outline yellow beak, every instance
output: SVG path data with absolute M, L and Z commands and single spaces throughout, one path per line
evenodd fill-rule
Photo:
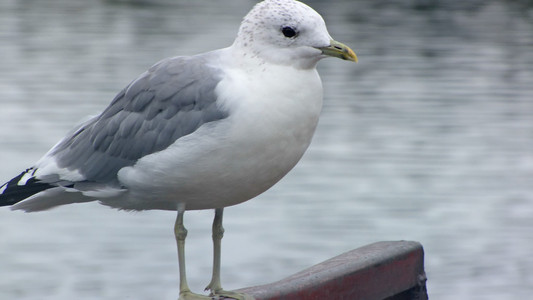
M 321 50 L 324 55 L 326 55 L 339 58 L 345 60 L 353 61 L 354 62 L 358 62 L 358 59 L 356 55 L 352 49 L 345 45 L 341 43 L 334 40 L 331 40 L 329 46 L 317 48 L 317 49 Z

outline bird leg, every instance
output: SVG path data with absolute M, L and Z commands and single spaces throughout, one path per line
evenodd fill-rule
M 242 300 L 253 300 L 254 298 L 249 295 L 247 295 L 235 292 L 223 290 L 221 286 L 220 274 L 221 260 L 221 241 L 223 237 L 224 233 L 224 229 L 222 224 L 223 216 L 223 208 L 216 208 L 215 211 L 215 215 L 212 227 L 213 249 L 213 267 L 212 280 L 204 290 L 210 290 L 211 292 L 210 296 L 220 298 L 228 298 Z
M 216 208 L 215 211 L 215 215 L 212 227 L 213 251 L 213 270 L 212 277 L 211 281 L 205 289 L 206 290 L 210 290 L 214 293 L 222 290 L 220 278 L 221 254 L 221 241 L 223 237 L 224 233 L 224 229 L 222 225 L 223 213 L 223 208 Z
M 183 218 L 185 210 L 184 205 L 179 205 L 177 218 L 175 224 L 174 230 L 177 243 L 178 255 L 179 269 L 180 281 L 179 285 L 180 291 L 178 300 L 210 300 L 213 298 L 198 294 L 192 293 L 188 286 L 186 277 L 185 258 L 184 245 L 185 247 L 185 241 L 187 234 L 187 230 L 183 224 Z

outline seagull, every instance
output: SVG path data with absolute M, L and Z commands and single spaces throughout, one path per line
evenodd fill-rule
M 248 295 L 223 290 L 220 277 L 223 208 L 249 200 L 269 189 L 295 166 L 309 146 L 319 118 L 323 96 L 322 83 L 315 66 L 322 58 L 331 57 L 357 62 L 357 56 L 349 47 L 332 39 L 321 16 L 309 6 L 294 0 L 265 0 L 255 5 L 242 21 L 235 41 L 228 47 L 196 55 L 167 58 L 157 63 L 124 88 L 103 112 L 74 128 L 36 163 L 0 187 L 0 205 L 29 212 L 46 210 L 61 205 L 94 201 L 121 210 L 136 211 L 156 209 L 178 211 L 174 229 L 178 249 L 180 299 L 216 299 L 220 298 L 251 299 Z M 185 240 L 188 232 L 184 226 L 185 210 L 214 209 L 213 234 L 214 257 L 212 278 L 206 289 L 210 296 L 192 293 L 187 284 L 185 264 Z

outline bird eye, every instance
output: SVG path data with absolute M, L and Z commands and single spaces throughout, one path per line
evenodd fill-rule
M 284 28 L 283 26 L 281 30 L 285 37 L 291 38 L 296 36 L 297 34 L 297 32 L 292 27 L 286 26 Z

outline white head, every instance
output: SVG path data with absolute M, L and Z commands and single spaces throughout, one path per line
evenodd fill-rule
M 266 0 L 257 4 L 245 17 L 242 23 L 233 46 L 240 48 L 243 52 L 261 60 L 277 64 L 290 65 L 300 68 L 314 68 L 317 62 L 328 55 L 354 61 L 358 60 L 352 50 L 346 46 L 333 40 L 328 32 L 323 18 L 310 7 L 298 1 L 292 0 Z

